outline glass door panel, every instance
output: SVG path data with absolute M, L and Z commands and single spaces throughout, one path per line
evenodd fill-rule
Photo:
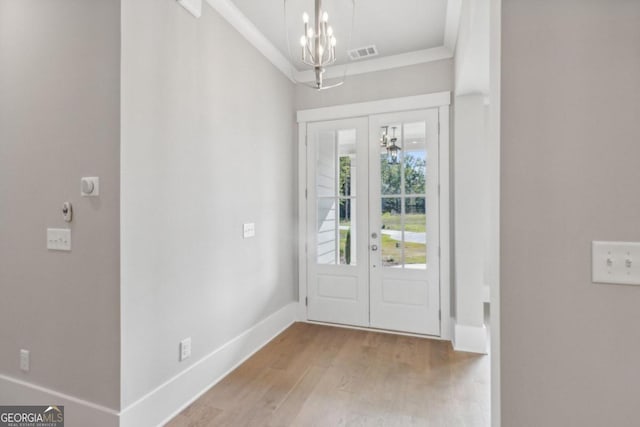
M 395 122 L 381 126 L 380 167 L 379 174 L 381 194 L 381 226 L 382 268 L 401 268 L 426 269 L 426 221 L 425 208 L 427 155 L 426 136 L 426 120 L 409 123 Z M 392 150 L 398 150 L 394 156 Z
M 361 199 L 366 207 L 367 189 L 367 150 L 368 132 L 365 118 L 309 124 L 307 129 L 309 142 L 308 151 L 310 158 L 308 177 L 309 184 L 308 205 L 310 216 L 308 223 L 313 225 L 309 242 L 311 247 L 308 259 L 316 261 L 308 265 L 308 317 L 313 320 L 359 325 L 368 325 L 368 256 L 366 236 L 368 227 L 367 220 L 367 210 L 358 209 Z
M 370 156 L 370 198 L 371 246 L 380 250 L 371 252 L 371 325 L 375 327 L 435 335 L 439 335 L 439 265 L 437 253 L 439 244 L 438 197 L 438 163 L 439 155 L 438 110 L 425 110 L 372 117 L 370 123 L 370 132 L 377 136 L 370 141 L 370 149 L 376 153 Z

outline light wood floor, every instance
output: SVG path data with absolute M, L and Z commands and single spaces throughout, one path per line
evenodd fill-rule
M 488 427 L 490 407 L 489 396 L 489 357 L 453 352 L 450 343 L 432 340 L 300 323 L 296 323 L 285 331 L 206 393 L 169 423 L 169 427 L 196 426 L 315 426 L 322 427 L 345 426 L 379 426 Z

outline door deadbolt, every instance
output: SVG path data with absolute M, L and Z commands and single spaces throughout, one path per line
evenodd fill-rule
M 376 239 L 378 236 L 378 234 L 374 232 L 371 234 L 371 238 Z

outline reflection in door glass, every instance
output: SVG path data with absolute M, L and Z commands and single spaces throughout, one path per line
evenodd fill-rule
M 336 222 L 336 200 L 333 198 L 322 198 L 317 200 L 317 232 L 316 236 L 317 244 L 317 264 L 336 264 L 336 237 L 337 233 Z
M 404 257 L 404 264 L 406 268 L 419 269 L 426 269 L 426 209 L 424 197 L 405 198 L 404 233 L 405 250 Z
M 402 149 L 402 139 L 400 135 L 401 124 L 391 124 L 384 127 L 383 132 L 387 132 L 387 137 L 380 147 L 380 169 L 381 195 L 399 195 L 401 191 L 401 184 L 402 180 L 401 173 L 401 164 L 403 156 Z M 395 162 L 389 153 L 389 148 L 394 145 L 400 148 L 397 155 Z M 395 128 L 394 134 L 391 130 Z
M 401 267 L 403 263 L 402 215 L 402 207 L 401 198 L 393 198 L 383 197 L 381 200 L 381 217 L 382 221 L 381 232 L 381 245 L 382 267 Z

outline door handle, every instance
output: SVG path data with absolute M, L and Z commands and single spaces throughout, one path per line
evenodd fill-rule
M 371 245 L 371 249 L 372 251 L 376 251 L 378 250 L 378 246 L 376 245 Z

